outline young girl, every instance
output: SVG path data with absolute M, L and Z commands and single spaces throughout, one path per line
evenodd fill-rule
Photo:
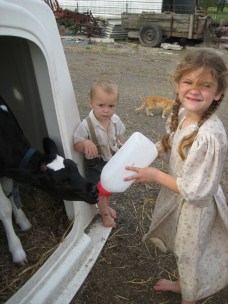
M 174 282 L 164 279 L 159 280 L 153 288 L 157 291 L 170 291 L 182 294 L 181 304 L 194 304 L 198 300 L 206 297 L 222 289 L 228 282 L 228 207 L 222 190 L 219 184 L 228 146 L 226 133 L 221 122 L 215 113 L 223 99 L 225 91 L 228 85 L 228 70 L 223 60 L 214 52 L 202 49 L 186 53 L 182 61 L 177 67 L 174 77 L 176 84 L 177 96 L 170 119 L 167 123 L 167 133 L 157 145 L 160 157 L 169 161 L 169 171 L 166 173 L 152 167 L 142 169 L 130 166 L 125 168 L 136 173 L 124 180 L 135 180 L 135 183 L 143 183 L 156 182 L 162 185 L 156 204 L 149 232 L 144 236 L 144 240 L 151 239 L 163 251 L 169 250 L 174 252 L 176 258 L 178 271 L 178 280 Z

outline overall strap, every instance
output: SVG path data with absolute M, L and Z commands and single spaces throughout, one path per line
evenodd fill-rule
M 117 146 L 119 149 L 121 146 L 121 144 L 118 137 L 117 125 L 118 124 L 114 123 L 115 131 L 116 140 Z
M 90 135 L 91 135 L 91 139 L 94 143 L 96 146 L 98 150 L 98 153 L 101 157 L 101 151 L 100 147 L 98 143 L 97 137 L 94 130 L 92 122 L 89 116 L 87 116 L 86 119 L 89 129 Z

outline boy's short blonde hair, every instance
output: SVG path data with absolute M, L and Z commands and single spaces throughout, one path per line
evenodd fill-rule
M 117 94 L 117 98 L 119 98 L 119 94 L 118 87 L 116 83 L 108 79 L 106 79 L 100 78 L 102 79 L 95 80 L 92 85 L 90 91 L 90 98 L 93 99 L 95 92 L 97 88 L 101 88 L 102 90 L 108 94 Z

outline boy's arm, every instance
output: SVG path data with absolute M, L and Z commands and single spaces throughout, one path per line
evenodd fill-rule
M 98 150 L 95 144 L 90 140 L 84 140 L 74 144 L 74 147 L 75 151 L 79 152 L 84 153 L 87 157 L 92 158 L 98 157 Z
M 126 139 L 124 135 L 126 130 L 126 128 L 123 122 L 120 120 L 118 124 L 118 139 L 121 146 L 125 143 Z
M 87 140 L 85 140 L 74 144 L 74 147 L 75 151 L 82 153 L 84 153 L 85 149 L 85 144 L 83 143 Z
M 88 139 L 89 137 L 88 135 L 87 124 L 85 120 L 85 118 L 77 127 L 73 135 L 73 142 L 74 150 L 81 153 L 85 153 L 85 143 Z

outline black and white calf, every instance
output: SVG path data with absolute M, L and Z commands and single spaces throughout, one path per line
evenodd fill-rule
M 46 137 L 43 141 L 44 153 L 34 150 L 24 135 L 16 119 L 2 97 L 0 97 L 0 219 L 5 227 L 9 247 L 14 263 L 23 265 L 26 261 L 26 255 L 19 240 L 14 231 L 12 221 L 12 209 L 14 213 L 16 222 L 23 231 L 29 229 L 31 225 L 20 206 L 20 198 L 18 194 L 18 185 L 16 182 L 28 184 L 41 189 L 52 195 L 64 200 L 81 200 L 94 205 L 98 199 L 98 192 L 96 186 L 90 183 L 80 175 L 76 164 L 71 159 L 65 159 L 57 154 L 57 149 L 56 144 L 50 139 Z

